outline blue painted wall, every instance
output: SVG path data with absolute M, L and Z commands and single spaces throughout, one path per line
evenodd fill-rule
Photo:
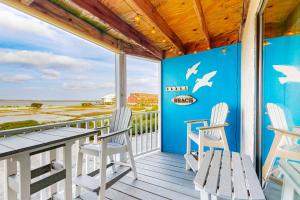
M 229 105 L 230 112 L 226 121 L 231 125 L 225 130 L 231 151 L 239 151 L 240 131 L 240 44 L 234 45 L 226 46 L 226 53 L 222 52 L 223 47 L 214 49 L 199 53 L 167 59 L 163 60 L 162 65 L 162 151 L 183 154 L 186 152 L 186 129 L 185 120 L 196 119 L 210 119 L 211 109 L 216 103 L 225 102 Z M 210 80 L 214 82 L 212 87 L 202 87 L 195 93 L 192 92 L 196 79 L 216 69 L 218 73 Z M 197 102 L 188 106 L 179 106 L 171 102 L 172 98 L 179 95 L 191 95 L 197 99 Z M 201 62 L 196 75 L 193 75 L 186 81 L 186 73 L 188 69 L 197 62 Z M 189 86 L 189 91 L 169 92 L 165 91 L 167 86 Z
M 284 77 L 283 73 L 276 71 L 273 67 L 273 65 L 284 65 L 288 67 L 293 66 L 300 70 L 300 35 L 293 36 L 287 36 L 270 39 L 266 40 L 269 44 L 264 47 L 264 108 L 266 112 L 266 103 L 271 102 L 280 104 L 286 107 L 290 111 L 290 115 L 288 121 L 290 128 L 295 124 L 300 126 L 300 82 L 289 82 L 285 84 L 281 84 L 278 79 L 280 77 Z M 267 130 L 267 126 L 271 124 L 269 118 L 266 114 L 263 117 L 263 136 L 262 140 L 263 146 L 263 160 L 265 160 L 267 156 L 272 143 L 274 137 L 274 133 Z

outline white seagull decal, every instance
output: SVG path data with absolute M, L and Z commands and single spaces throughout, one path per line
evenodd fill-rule
M 276 71 L 280 72 L 286 76 L 284 77 L 279 77 L 279 81 L 282 85 L 283 84 L 290 82 L 296 82 L 300 83 L 300 71 L 299 67 L 294 66 L 282 65 L 273 65 L 273 67 Z
M 187 81 L 192 74 L 197 74 L 198 70 L 197 69 L 201 62 L 197 62 L 199 63 L 194 64 L 192 67 L 187 70 L 186 77 L 186 79 Z
M 195 84 L 192 92 L 194 93 L 202 87 L 206 86 L 211 87 L 212 87 L 213 82 L 209 82 L 210 79 L 216 75 L 217 71 L 212 71 L 212 72 L 205 74 L 200 80 L 199 77 L 196 81 L 196 84 Z

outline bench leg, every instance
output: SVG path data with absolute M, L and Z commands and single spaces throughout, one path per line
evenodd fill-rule
M 47 157 L 48 156 L 47 153 L 49 152 L 44 152 L 40 154 L 40 165 L 43 166 L 47 164 L 48 164 Z M 40 192 L 40 200 L 48 199 L 49 197 L 49 189 L 47 188 L 43 189 Z
M 5 185 L 4 192 L 4 199 L 7 200 L 17 200 L 17 193 L 9 187 L 8 182 L 8 178 L 9 176 L 17 174 L 17 162 L 11 158 L 4 161 L 4 173 L 5 173 L 3 177 L 4 179 L 4 187 Z
M 135 179 L 137 179 L 137 172 L 135 162 L 133 155 L 132 146 L 130 140 L 130 139 L 127 133 L 126 132 L 125 137 L 126 143 L 128 151 L 130 162 L 132 171 Z
M 191 125 L 189 124 L 187 124 L 187 140 L 186 153 L 187 155 L 191 153 L 191 139 L 189 138 L 189 134 L 191 129 Z M 186 164 L 186 170 L 190 170 L 191 168 L 189 164 L 188 163 L 187 161 Z
M 70 142 L 68 143 L 66 143 L 66 145 L 63 149 L 64 153 L 63 156 L 64 156 L 63 160 L 64 162 L 64 166 L 66 170 L 66 175 L 64 183 L 64 199 L 72 199 L 72 143 Z
M 210 196 L 209 193 L 208 193 L 202 189 L 200 192 L 200 196 L 201 198 L 199 199 L 204 200 L 210 200 Z
M 106 181 L 106 174 L 107 156 L 107 152 L 106 154 L 107 148 L 107 142 L 105 139 L 102 141 L 100 155 L 99 154 L 100 159 L 100 189 L 99 200 L 103 200 L 105 199 Z
M 294 199 L 294 190 L 292 184 L 290 184 L 290 183 L 284 176 L 282 191 L 281 200 Z
M 57 160 L 57 149 L 52 149 L 54 150 L 50 150 L 50 158 L 49 163 L 50 163 Z M 50 186 L 50 196 L 52 196 L 57 193 L 57 183 L 56 183 Z M 50 172 L 50 174 L 52 174 L 55 172 Z
M 30 191 L 31 177 L 31 167 L 30 157 L 29 153 L 26 153 L 19 156 L 18 159 L 20 167 L 19 172 L 20 172 L 19 189 L 20 200 L 27 200 L 31 199 Z
M 76 168 L 76 177 L 80 176 L 81 174 L 82 176 L 83 170 L 83 154 L 80 150 L 80 146 L 84 143 L 83 139 L 80 139 L 77 143 L 78 147 L 77 145 L 78 151 L 77 157 Z M 78 197 L 80 195 L 81 191 L 81 187 L 80 187 L 76 185 L 76 189 L 75 196 Z

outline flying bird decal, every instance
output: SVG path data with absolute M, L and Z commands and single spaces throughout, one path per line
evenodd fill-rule
M 279 81 L 282 85 L 283 84 L 290 82 L 296 82 L 300 83 L 300 71 L 299 67 L 286 65 L 273 65 L 273 67 L 276 71 L 280 72 L 286 76 L 284 77 L 279 77 Z
M 194 64 L 192 67 L 187 70 L 186 76 L 186 80 L 188 80 L 191 75 L 194 74 L 196 75 L 198 71 L 197 69 L 201 62 L 197 62 L 199 63 Z
M 213 82 L 209 82 L 210 79 L 216 75 L 217 71 L 212 71 L 212 72 L 205 74 L 200 80 L 199 78 L 197 79 L 192 92 L 194 93 L 202 87 L 206 86 L 211 87 L 212 87 Z

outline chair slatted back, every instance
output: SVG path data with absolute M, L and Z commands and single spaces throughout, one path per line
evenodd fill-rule
M 228 113 L 228 105 L 226 103 L 222 102 L 215 105 L 212 109 L 210 122 L 210 126 L 218 125 L 223 124 L 227 121 L 226 120 Z M 221 139 L 221 134 L 220 130 L 211 130 L 206 133 L 207 135 L 211 135 L 215 137 L 216 138 Z
M 123 130 L 128 128 L 129 127 L 132 115 L 132 110 L 127 107 L 123 107 L 119 109 L 116 109 L 112 114 L 112 119 L 110 128 L 110 132 L 113 132 Z M 122 144 L 124 144 L 125 140 L 124 134 L 123 134 L 116 136 L 112 137 L 110 142 Z
M 284 111 L 279 105 L 272 103 L 267 103 L 267 112 L 269 116 L 271 123 L 274 128 L 285 130 L 289 131 L 288 124 L 286 118 L 285 112 Z M 294 143 L 292 139 L 289 137 L 284 136 L 281 142 L 280 141 L 280 145 L 291 145 Z

